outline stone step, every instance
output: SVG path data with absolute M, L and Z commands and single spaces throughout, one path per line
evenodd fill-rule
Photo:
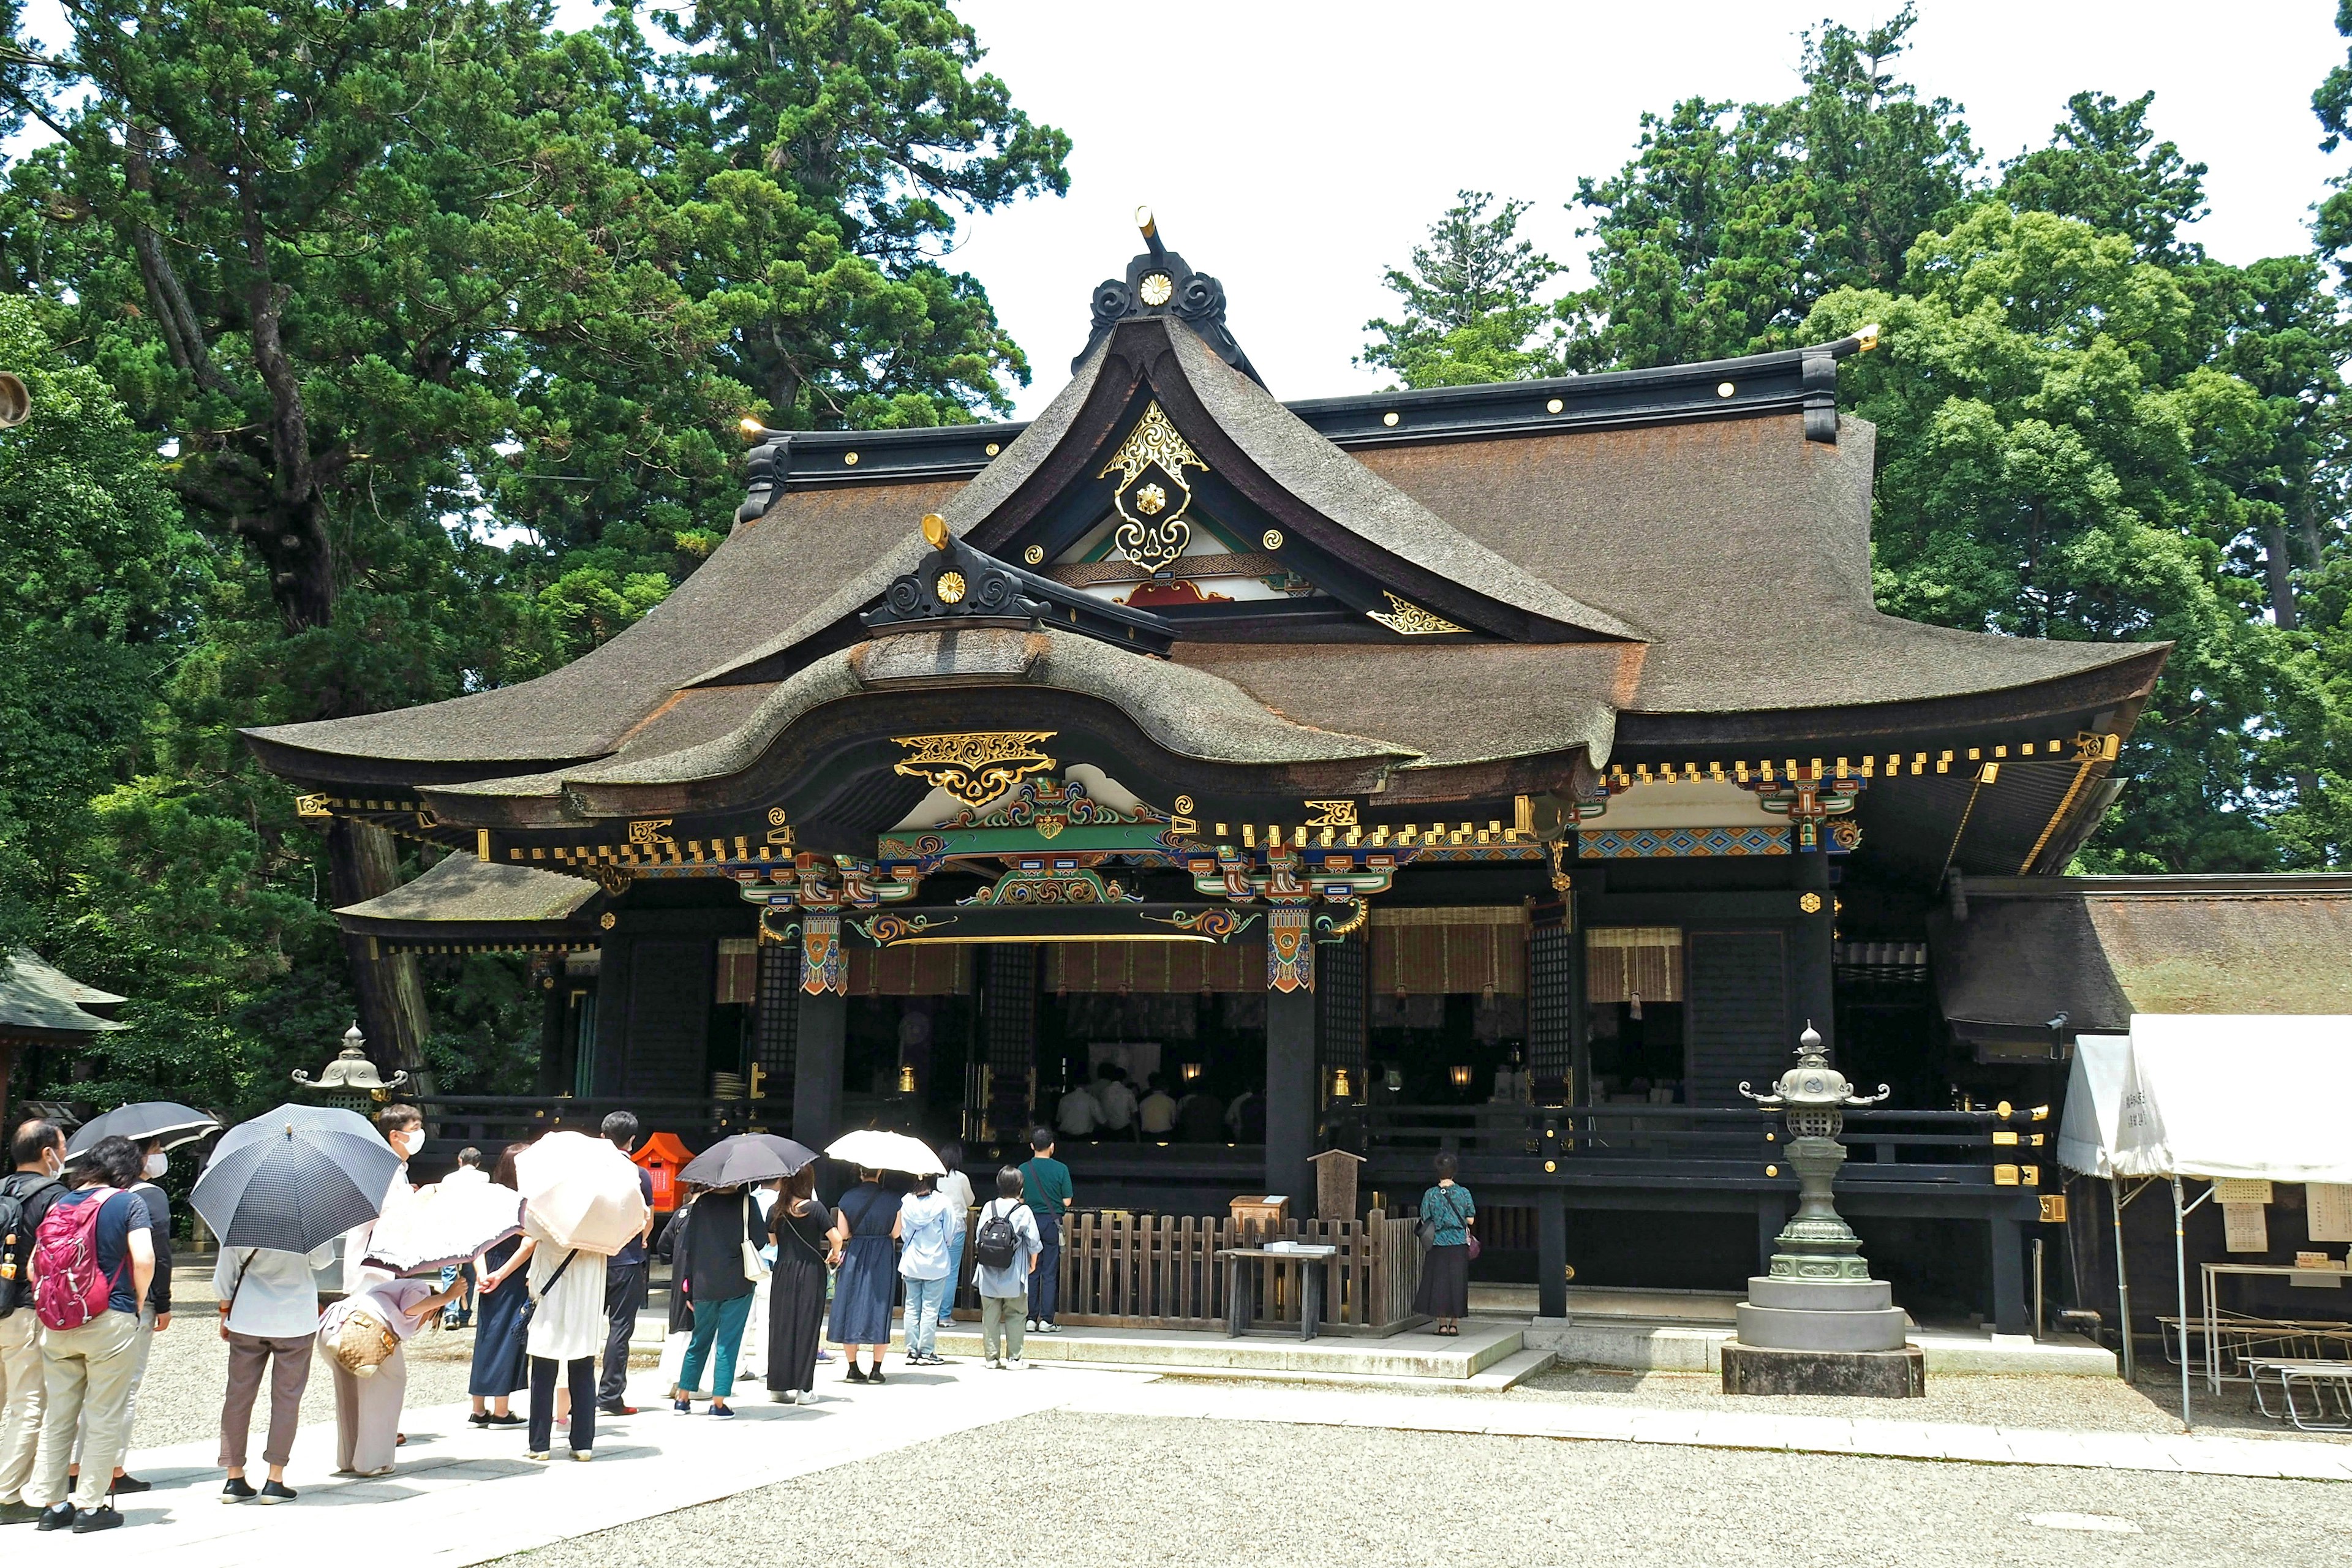
M 1480 1323 L 1473 1320 L 1457 1338 L 1416 1331 L 1382 1339 L 1329 1336 L 1304 1342 L 1291 1336 L 1255 1333 L 1237 1339 L 1215 1332 L 1067 1327 L 1057 1334 L 1027 1334 L 1024 1355 L 1032 1362 L 1159 1372 L 1170 1375 L 1271 1376 L 1311 1381 L 1370 1379 L 1435 1380 L 1467 1384 L 1524 1353 L 1521 1331 L 1515 1325 Z M 939 1348 L 944 1355 L 978 1357 L 982 1352 L 978 1324 L 961 1323 L 940 1331 Z M 1514 1383 L 1540 1368 L 1533 1361 L 1500 1371 Z

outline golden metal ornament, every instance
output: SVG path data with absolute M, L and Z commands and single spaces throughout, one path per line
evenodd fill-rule
M 632 820 L 628 826 L 628 843 L 635 847 L 657 848 L 675 847 L 675 841 L 660 830 L 673 824 L 673 818 Z
M 1112 499 L 1122 521 L 1112 540 L 1128 559 L 1148 571 L 1158 572 L 1172 564 L 1185 552 L 1192 531 L 1183 519 L 1192 497 L 1183 473 L 1188 467 L 1207 473 L 1210 468 L 1189 446 L 1155 400 L 1150 403 L 1139 420 L 1097 477 L 1121 476 Z M 1129 510 L 1129 490 L 1148 469 L 1157 469 L 1181 495 L 1163 518 L 1160 513 L 1169 506 L 1169 493 L 1156 482 L 1133 490 L 1133 498 L 1142 518 Z
M 1808 915 L 1819 913 L 1823 904 L 1819 893 L 1809 891 L 1801 895 L 1799 901 L 1801 910 Z
M 307 819 L 331 818 L 333 815 L 329 805 L 330 797 L 324 794 L 299 794 L 295 796 L 295 808 L 298 817 Z
M 1351 799 L 1335 800 L 1306 800 L 1302 804 L 1311 814 L 1303 826 L 1315 828 L 1328 827 L 1346 827 L 1358 826 L 1357 803 Z
M 1269 552 L 1280 551 L 1285 542 L 1284 536 L 1279 530 L 1267 529 L 1262 536 L 1261 543 L 1263 548 Z
M 965 595 L 967 589 L 966 581 L 961 574 L 952 570 L 940 574 L 936 583 L 938 598 L 944 604 L 952 605 L 960 603 Z
M 920 520 L 920 530 L 925 540 L 934 549 L 945 549 L 951 534 L 943 517 L 937 513 L 925 513 Z
M 1146 306 L 1156 307 L 1164 305 L 1172 298 L 1173 287 L 1172 278 L 1164 273 L 1153 272 L 1146 275 L 1140 281 L 1139 295 Z
M 893 766 L 896 773 L 918 778 L 943 790 L 965 805 L 975 807 L 987 804 L 1025 777 L 1055 768 L 1055 759 L 1036 750 L 1038 743 L 1053 737 L 1055 731 L 996 731 L 893 737 L 893 742 L 908 748 L 908 756 Z
M 1045 552 L 1042 545 L 1031 544 L 1024 552 L 1024 563 L 1034 566 L 1039 564 L 1044 561 Z
M 1367 611 L 1368 617 L 1403 636 L 1423 636 L 1466 632 L 1469 628 L 1460 626 L 1405 600 L 1392 591 L 1382 590 L 1392 609 L 1389 612 Z

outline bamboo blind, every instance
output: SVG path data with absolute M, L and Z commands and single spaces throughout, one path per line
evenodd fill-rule
M 1370 986 L 1379 994 L 1526 994 L 1528 981 L 1528 931 L 1524 908 L 1512 906 L 1373 909 L 1370 920 Z
M 1587 1000 L 1594 1004 L 1630 1002 L 1636 994 L 1645 1001 L 1677 1002 L 1683 999 L 1682 931 L 1677 927 L 1593 927 L 1587 930 Z

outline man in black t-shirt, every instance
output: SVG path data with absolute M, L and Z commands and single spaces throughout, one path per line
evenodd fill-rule
M 12 1173 L 0 1179 L 0 1211 L 14 1209 L 18 1222 L 7 1228 L 16 1239 L 0 1234 L 0 1270 L 14 1267 L 14 1279 L 0 1279 L 0 1524 L 33 1521 L 39 1512 L 21 1500 L 34 1464 L 45 1403 L 38 1321 L 31 1306 L 29 1268 L 34 1235 L 51 1201 L 65 1191 L 58 1178 L 65 1166 L 67 1139 L 54 1122 L 37 1119 L 21 1123 L 11 1141 Z

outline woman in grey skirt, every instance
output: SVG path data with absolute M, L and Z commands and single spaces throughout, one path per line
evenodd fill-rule
M 1433 1232 L 1425 1259 L 1414 1310 L 1437 1318 L 1436 1333 L 1455 1336 L 1467 1309 L 1467 1272 L 1471 1253 L 1471 1228 L 1475 1224 L 1475 1204 L 1468 1190 L 1455 1183 L 1456 1159 L 1451 1152 L 1439 1152 L 1434 1163 L 1438 1182 L 1423 1194 L 1418 1213 Z

